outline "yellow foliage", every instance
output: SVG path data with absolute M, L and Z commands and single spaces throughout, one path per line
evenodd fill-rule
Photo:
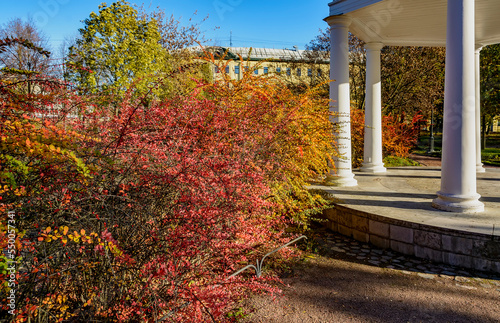
M 238 127 L 239 119 L 254 120 L 261 136 L 259 140 L 260 145 L 251 148 L 263 151 L 260 164 L 254 166 L 268 174 L 267 180 L 273 188 L 273 199 L 282 206 L 282 214 L 286 214 L 299 223 L 306 225 L 312 214 L 328 203 L 321 195 L 311 193 L 307 188 L 310 180 L 320 178 L 328 172 L 328 166 L 334 153 L 332 126 L 330 122 L 329 102 L 318 94 L 322 84 L 301 94 L 295 94 L 279 79 L 271 75 L 257 76 L 253 75 L 253 70 L 243 70 L 241 80 L 232 80 L 228 74 L 223 73 L 212 83 L 206 83 L 202 95 L 219 102 L 222 109 L 228 109 L 232 112 L 234 125 Z M 224 71 L 228 61 L 216 61 L 212 54 L 208 53 L 205 58 L 210 63 L 218 66 L 218 71 Z M 272 160 L 266 156 L 274 155 L 273 160 L 279 160 L 279 165 L 272 165 Z M 272 134 L 273 140 L 269 141 L 265 134 Z M 256 64 L 255 69 L 260 67 Z

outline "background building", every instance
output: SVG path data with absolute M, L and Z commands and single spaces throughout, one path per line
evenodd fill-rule
M 329 80 L 329 54 L 302 50 L 298 50 L 296 47 L 292 49 L 276 49 L 244 47 L 209 47 L 204 49 L 213 54 L 215 58 L 224 61 L 223 70 L 218 66 L 213 66 L 213 71 L 215 79 L 221 73 L 228 73 L 232 79 L 239 80 L 245 71 L 249 72 L 253 75 L 260 75 L 279 74 L 288 82 L 297 84 L 302 83 L 309 85 L 313 85 Z

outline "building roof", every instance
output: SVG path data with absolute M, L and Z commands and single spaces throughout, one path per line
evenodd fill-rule
M 306 51 L 305 50 L 291 49 L 275 49 L 263 48 L 241 47 L 229 47 L 228 50 L 237 56 L 240 56 L 244 59 L 267 60 L 282 60 L 286 61 L 297 60 L 303 60 L 307 58 L 305 55 Z
M 329 3 L 330 11 L 330 16 L 346 15 L 352 18 L 350 31 L 365 42 L 381 42 L 386 45 L 419 46 L 446 46 L 447 0 L 335 0 Z M 486 45 L 500 43 L 500 0 L 475 0 L 475 36 L 477 45 Z
M 241 57 L 244 60 L 253 60 L 258 61 L 262 60 L 275 61 L 302 61 L 309 60 L 317 55 L 311 55 L 313 52 L 306 50 L 300 50 L 296 48 L 292 49 L 273 49 L 265 48 L 243 47 L 226 47 L 215 46 L 211 47 L 205 47 L 204 49 L 212 52 L 216 56 L 220 57 L 226 53 L 226 58 L 237 60 Z M 198 45 L 194 50 L 202 50 Z M 321 56 L 328 57 L 328 55 L 323 55 Z

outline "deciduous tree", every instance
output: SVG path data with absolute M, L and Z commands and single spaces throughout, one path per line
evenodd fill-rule
M 435 107 L 440 108 L 444 97 L 444 66 L 445 52 L 443 48 L 418 47 L 391 47 L 387 46 L 382 49 L 381 56 L 382 104 L 386 113 L 404 113 L 408 116 L 413 116 L 417 111 L 421 111 L 429 118 L 431 109 Z M 366 56 L 363 42 L 354 35 L 349 34 L 351 100 L 354 102 L 354 108 L 364 109 L 366 71 L 365 73 Z M 329 28 L 321 31 L 319 35 L 307 45 L 308 49 L 316 52 L 323 51 L 329 52 L 330 46 Z
M 135 97 L 160 98 L 189 91 L 195 84 L 189 80 L 208 76 L 207 68 L 194 61 L 194 52 L 187 49 L 201 38 L 197 23 L 183 26 L 172 16 L 168 17 L 160 8 L 150 13 L 141 8 L 136 9 L 124 0 L 120 0 L 108 6 L 104 4 L 100 5 L 98 14 L 93 12 L 84 22 L 85 26 L 79 30 L 80 34 L 74 45 L 70 47 L 67 62 L 70 67 L 67 77 L 82 88 L 94 93 L 112 93 L 120 97 L 134 84 Z M 145 96 L 150 90 L 155 96 Z
M 75 44 L 70 49 L 67 63 L 75 68 L 69 77 L 82 87 L 96 93 L 101 91 L 115 94 L 121 97 L 134 82 L 137 90 L 141 93 L 147 92 L 153 85 L 151 76 L 161 77 L 172 70 L 168 62 L 169 54 L 161 44 L 161 37 L 157 21 L 140 16 L 137 11 L 125 1 L 118 1 L 109 6 L 101 3 L 98 14 L 93 12 L 84 22 L 85 26 L 79 30 L 80 35 Z
M 382 103 L 385 112 L 400 115 L 403 113 L 410 117 L 421 111 L 426 117 L 430 118 L 431 109 L 442 108 L 442 104 L 444 97 L 444 77 L 445 49 L 438 47 L 389 47 L 387 46 L 382 49 L 381 59 L 382 89 Z M 442 110 L 437 112 L 442 115 Z
M 34 50 L 20 43 L 16 43 L 11 46 L 5 46 L 0 54 L 0 63 L 3 70 L 9 72 L 3 76 L 8 74 L 12 79 L 25 80 L 33 79 L 35 75 L 44 73 L 48 74 L 52 71 L 52 67 L 49 52 L 45 50 L 41 51 Z M 40 30 L 38 30 L 32 20 L 24 21 L 18 18 L 8 21 L 0 30 L 0 39 L 20 39 L 25 40 L 34 46 L 40 48 L 47 48 L 47 39 Z M 32 94 L 35 90 L 31 82 L 27 82 L 25 90 Z
M 483 147 L 485 146 L 486 140 L 486 134 L 492 122 L 494 117 L 500 114 L 500 44 L 493 45 L 490 45 L 483 48 L 480 53 L 480 68 L 481 102 L 482 129 L 483 137 Z

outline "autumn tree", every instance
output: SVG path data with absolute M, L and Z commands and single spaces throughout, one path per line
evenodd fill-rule
M 159 7 L 156 10 L 148 12 L 142 7 L 139 10 L 139 16 L 145 20 L 155 20 L 161 37 L 160 44 L 170 53 L 182 51 L 198 43 L 203 43 L 205 40 L 203 35 L 199 28 L 199 24 L 192 22 L 196 13 L 192 17 L 188 19 L 188 25 L 182 25 L 179 19 L 177 19 L 172 15 L 168 15 L 164 10 Z M 209 17 L 205 17 L 201 22 L 205 21 Z
M 430 118 L 431 110 L 437 108 L 438 114 L 442 114 L 442 110 L 444 95 L 444 77 L 445 49 L 438 47 L 390 47 L 386 46 L 382 50 L 381 56 L 382 100 L 385 112 L 388 113 L 394 113 L 399 115 L 403 113 L 411 117 L 418 111 L 422 111 L 426 116 Z
M 445 53 L 444 48 L 414 47 L 391 47 L 387 46 L 382 49 L 381 58 L 382 98 L 385 113 L 405 113 L 410 116 L 420 110 L 429 116 L 432 108 L 437 106 L 442 108 L 442 103 L 444 95 L 444 65 Z M 366 73 L 366 54 L 364 48 L 364 42 L 352 34 L 349 34 L 350 76 L 351 99 L 354 103 L 354 108 L 364 109 Z M 330 46 L 329 28 L 320 30 L 320 34 L 307 45 L 308 49 L 314 52 L 329 52 Z
M 8 68 L 29 71 L 44 73 L 49 71 L 50 65 L 50 61 L 47 56 L 18 44 L 14 46 L 5 48 L 5 51 L 0 54 L 0 62 L 4 68 Z M 10 38 L 14 38 L 27 40 L 35 46 L 47 49 L 48 41 L 46 37 L 41 31 L 37 29 L 33 21 L 29 20 L 25 22 L 18 18 L 8 21 L 0 30 L 0 39 Z
M 147 91 L 151 85 L 147 77 L 154 73 L 157 77 L 164 73 L 168 73 L 170 69 L 168 62 L 169 53 L 160 45 L 161 35 L 158 29 L 158 23 L 154 20 L 149 20 L 139 16 L 137 10 L 132 7 L 125 1 L 118 1 L 109 6 L 101 3 L 98 14 L 93 12 L 84 22 L 85 26 L 79 30 L 80 35 L 75 44 L 69 49 L 68 64 L 74 68 L 68 77 L 82 87 L 92 92 L 116 93 L 121 98 L 132 83 L 137 82 L 137 91 L 142 92 Z
M 187 49 L 201 36 L 196 24 L 182 26 L 173 17 L 169 17 L 160 9 L 148 14 L 143 8 L 135 9 L 128 2 L 121 0 L 108 6 L 104 4 L 100 5 L 98 14 L 93 12 L 84 22 L 85 26 L 79 30 L 80 34 L 75 43 L 69 50 L 68 63 L 73 69 L 68 73 L 69 79 L 91 92 L 116 93 L 120 98 L 133 84 L 138 97 L 152 90 L 156 96 L 162 97 L 182 90 L 177 78 L 172 78 L 172 74 L 183 70 L 182 76 L 188 80 L 201 71 L 200 67 L 193 62 L 193 53 Z M 183 81 L 183 86 L 190 85 Z
M 6 71 L 10 78 L 15 78 L 19 80 L 32 80 L 37 74 L 44 73 L 50 73 L 52 69 L 49 55 L 47 50 L 39 51 L 33 49 L 20 42 L 4 47 L 0 55 L 0 60 L 1 68 Z M 0 30 L 0 39 L 20 39 L 28 41 L 30 45 L 40 48 L 47 48 L 47 39 L 40 30 L 38 30 L 32 20 L 24 21 L 18 18 L 8 21 Z M 31 82 L 28 82 L 24 88 L 28 93 L 32 93 L 34 89 Z
M 202 63 L 199 59 L 199 54 L 192 50 L 192 47 L 206 42 L 203 34 L 200 29 L 200 24 L 204 22 L 208 17 L 202 18 L 200 22 L 193 22 L 196 15 L 196 11 L 193 15 L 185 24 L 181 24 L 180 19 L 175 18 L 174 15 L 169 15 L 162 9 L 158 7 L 153 11 L 147 11 L 142 7 L 138 9 L 140 19 L 148 21 L 155 21 L 160 35 L 160 44 L 164 50 L 168 53 L 168 64 L 170 68 L 175 74 L 175 78 L 169 77 L 168 82 L 163 79 L 163 88 L 166 82 L 168 88 L 167 92 L 171 96 L 175 94 L 187 94 L 197 84 L 192 80 L 196 79 L 211 80 L 212 76 L 210 64 Z
M 483 145 L 484 147 L 486 142 L 485 140 L 487 131 L 490 127 L 494 117 L 500 114 L 500 44 L 496 44 L 494 45 L 490 45 L 483 48 L 480 53 L 480 67 L 481 103 L 482 128 L 483 138 Z

